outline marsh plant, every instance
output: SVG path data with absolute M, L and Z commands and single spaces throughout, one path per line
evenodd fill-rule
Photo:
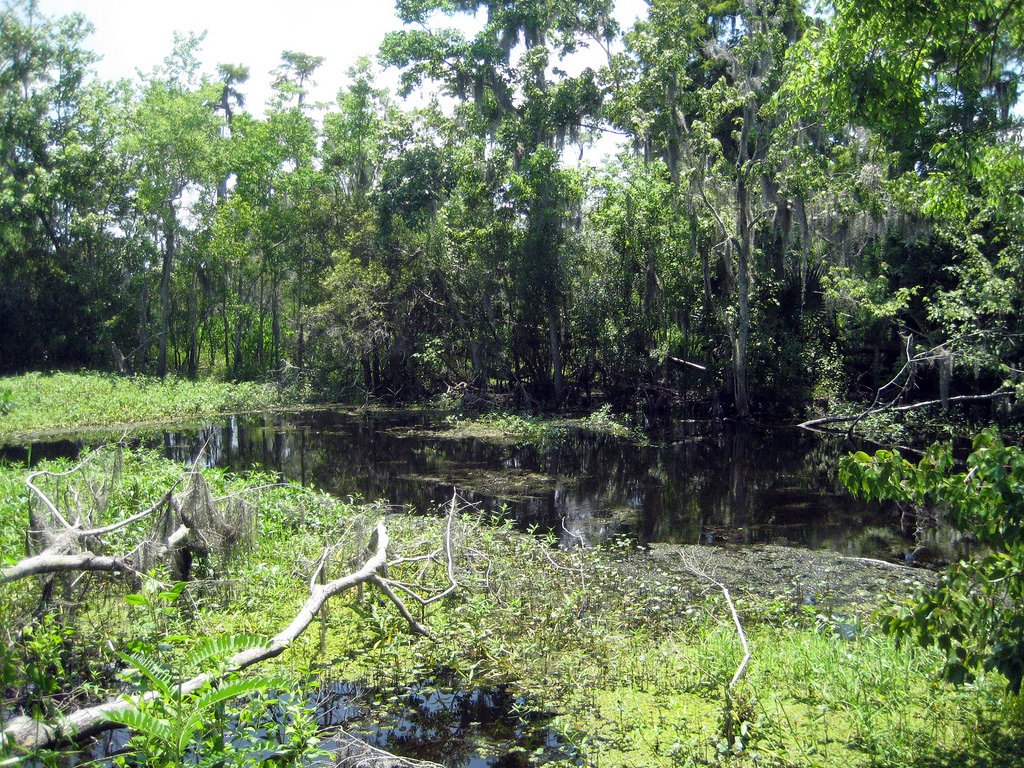
M 6 416 L 13 410 L 15 403 L 13 392 L 10 388 L 0 389 L 0 416 Z
M 164 379 L 140 376 L 64 373 L 58 372 L 49 374 L 32 373 L 0 379 L 0 436 L 85 427 L 113 427 L 150 421 L 191 418 L 199 416 L 268 408 L 281 404 L 289 395 L 283 390 L 252 382 L 193 381 L 171 377 Z
M 292 704 L 296 700 L 287 679 L 271 677 L 240 677 L 220 674 L 197 685 L 189 685 L 196 677 L 231 652 L 260 646 L 260 637 L 230 636 L 189 642 L 193 647 L 170 664 L 153 653 L 117 654 L 128 667 L 124 676 L 136 693 L 128 697 L 133 706 L 110 713 L 110 719 L 132 729 L 127 755 L 118 755 L 114 764 L 122 766 L 141 763 L 158 768 L 189 764 L 214 767 L 249 766 L 256 764 L 299 762 L 305 753 L 316 748 L 316 725 L 306 708 Z M 227 707 L 242 698 L 242 706 Z

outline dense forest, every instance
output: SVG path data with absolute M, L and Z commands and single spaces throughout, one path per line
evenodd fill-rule
M 133 81 L 105 82 L 92 76 L 88 19 L 43 17 L 31 0 L 17 0 L 0 13 L 0 372 L 87 368 L 151 374 L 301 381 L 332 398 L 414 399 L 460 387 L 523 404 L 581 405 L 598 393 L 635 407 L 689 400 L 734 415 L 803 413 L 839 402 L 902 394 L 908 402 L 986 396 L 1008 413 L 1021 397 L 1024 279 L 1024 164 L 1018 98 L 1024 51 L 1024 23 L 1015 0 L 949 0 L 945 3 L 837 0 L 823 9 L 793 0 L 650 0 L 647 17 L 625 31 L 612 20 L 612 1 L 397 0 L 397 13 L 407 24 L 353 70 L 332 104 L 315 104 L 305 97 L 322 58 L 287 50 L 273 76 L 274 98 L 260 115 L 245 106 L 246 64 L 201 61 L 201 37 L 181 36 L 163 65 Z M 598 164 L 575 163 L 581 146 L 610 131 L 624 136 L 622 154 Z M 574 72 L 562 61 L 584 46 L 608 52 L 605 66 Z M 428 107 L 410 109 L 401 97 L 416 90 L 439 95 Z M 484 22 L 473 35 L 454 29 L 453 18 L 469 12 Z M 380 87 L 380 70 L 400 72 L 401 94 Z

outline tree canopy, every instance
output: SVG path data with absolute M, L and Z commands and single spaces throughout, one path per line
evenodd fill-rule
M 1011 0 L 924 4 L 836 2 L 824 9 L 788 0 L 734 0 L 724 3 L 653 0 L 634 28 L 619 29 L 610 0 L 502 2 L 399 1 L 396 12 L 406 24 L 353 68 L 330 104 L 307 99 L 324 57 L 286 49 L 270 78 L 276 94 L 263 115 L 248 111 L 244 93 L 253 76 L 246 64 L 204 62 L 198 37 L 179 36 L 164 65 L 131 81 L 104 83 L 90 74 L 89 23 L 82 16 L 48 19 L 28 2 L 10 4 L 0 15 L 0 136 L 0 371 L 93 366 L 128 372 L 298 380 L 329 397 L 403 399 L 438 395 L 458 387 L 522 405 L 580 406 L 599 395 L 633 408 L 688 402 L 708 413 L 813 415 L 859 399 L 878 409 L 934 400 L 945 408 L 967 395 L 1009 417 L 1020 410 L 1024 229 L 1018 96 L 1023 51 L 1020 13 Z M 622 151 L 612 158 L 579 157 L 597 133 L 621 135 Z M 396 70 L 402 93 L 381 86 L 380 67 Z M 434 97 L 414 109 L 401 97 L 419 89 Z

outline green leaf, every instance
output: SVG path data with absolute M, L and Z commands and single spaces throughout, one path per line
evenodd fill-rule
M 176 739 L 176 734 L 169 721 L 155 717 L 149 713 L 138 709 L 125 710 L 112 712 L 107 716 L 110 721 L 126 726 L 139 733 L 144 734 L 148 737 L 159 741 L 165 745 L 172 745 Z
M 170 672 L 161 666 L 157 661 L 138 654 L 127 655 L 119 653 L 118 656 L 148 682 L 150 686 L 164 697 L 169 699 L 176 694 L 174 679 Z
M 284 677 L 260 677 L 237 680 L 225 685 L 205 689 L 198 695 L 190 700 L 190 706 L 194 708 L 196 713 L 193 717 L 200 716 L 218 703 L 230 700 L 245 695 L 261 693 L 271 689 L 288 687 L 289 683 Z
M 257 636 L 239 634 L 207 639 L 202 641 L 199 646 L 187 654 L 184 663 L 187 669 L 198 670 L 205 661 L 224 657 L 235 652 L 252 648 L 265 648 L 269 646 L 269 641 Z

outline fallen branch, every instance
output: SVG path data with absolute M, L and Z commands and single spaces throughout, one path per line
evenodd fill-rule
M 377 748 L 348 733 L 340 728 L 331 737 L 331 741 L 338 745 L 331 750 L 333 757 L 338 761 L 334 764 L 339 768 L 445 768 L 439 764 L 431 762 L 399 757 Z
M 689 367 L 701 371 L 705 371 L 708 369 L 704 365 L 682 359 L 672 356 L 668 356 L 668 360 L 681 367 Z
M 413 617 L 405 604 L 395 593 L 390 587 L 390 582 L 379 575 L 375 573 L 371 579 L 391 601 L 395 605 L 399 612 L 406 620 L 415 633 L 428 637 L 433 637 L 429 630 L 421 624 Z
M 455 576 L 453 546 L 453 527 L 458 512 L 457 501 L 457 491 L 453 491 L 446 523 L 445 536 L 443 545 L 446 561 L 446 573 L 449 584 L 447 588 L 438 593 L 426 598 L 417 593 L 410 585 L 380 577 L 380 580 L 390 587 L 395 587 L 414 599 L 423 607 L 439 601 L 457 589 L 459 584 Z M 405 607 L 392 591 L 389 596 L 401 612 Z M 434 555 L 432 554 L 425 559 L 430 560 Z M 395 562 L 408 562 L 407 559 Z
M 693 574 L 708 581 L 720 589 L 729 609 L 743 653 L 743 657 L 732 678 L 724 690 L 724 697 L 722 733 L 730 748 L 734 746 L 736 739 L 735 703 L 733 692 L 737 683 L 742 676 L 751 657 L 749 647 L 743 626 L 728 588 L 716 579 L 703 567 L 699 566 L 691 559 L 681 553 L 680 556 L 685 568 Z
M 943 404 L 941 398 L 899 406 L 889 405 L 878 408 L 872 408 L 852 416 L 838 417 L 825 417 L 806 421 L 796 426 L 812 430 L 828 425 L 853 422 L 851 428 L 868 416 L 886 412 L 902 413 Z M 950 404 L 990 400 L 1011 397 L 1015 391 L 1006 387 L 1001 387 L 995 391 L 987 394 L 950 397 L 946 402 Z
M 734 624 L 736 628 L 738 637 L 743 653 L 743 657 L 727 687 L 727 691 L 733 689 L 743 674 L 751 656 L 746 636 L 742 624 L 728 588 L 716 579 L 703 567 L 694 562 L 691 558 L 680 552 L 680 557 L 686 570 L 698 577 L 707 580 L 721 591 L 728 607 Z
M 142 576 L 126 556 L 99 555 L 88 551 L 72 553 L 79 538 L 91 532 L 71 532 L 58 538 L 57 542 L 38 554 L 24 559 L 13 565 L 0 570 L 0 584 L 32 576 L 81 571 L 120 573 L 132 579 L 132 584 L 136 586 L 141 582 Z M 158 560 L 177 547 L 189 537 L 190 529 L 182 524 L 169 537 L 155 547 L 153 551 L 154 559 Z
M 377 523 L 377 548 L 371 557 L 356 571 L 324 584 L 312 585 L 310 595 L 289 625 L 265 645 L 247 649 L 235 654 L 227 663 L 224 673 L 239 671 L 280 655 L 301 635 L 327 600 L 341 592 L 373 579 L 385 566 L 389 538 L 383 521 Z M 2 733 L 2 740 L 24 750 L 44 748 L 94 735 L 115 726 L 110 720 L 111 713 L 127 711 L 137 706 L 134 701 L 123 696 L 103 704 L 79 710 L 52 723 L 44 723 L 25 716 L 15 717 L 6 724 Z M 210 674 L 200 674 L 183 683 L 179 689 L 181 696 L 193 693 L 217 678 Z M 143 697 L 143 701 L 152 700 L 156 694 L 150 693 Z
M 78 554 L 49 554 L 45 553 L 25 559 L 12 566 L 0 569 L 0 584 L 31 576 L 81 571 L 121 573 L 136 581 L 141 575 L 117 556 L 103 556 L 88 552 Z
M 1012 396 L 1014 389 L 1001 386 L 990 394 L 948 397 L 948 376 L 944 379 L 945 385 L 940 387 L 940 398 L 906 405 L 896 405 L 910 389 L 916 370 L 923 365 L 939 363 L 944 366 L 944 371 L 950 371 L 957 346 L 972 339 L 984 336 L 983 330 L 949 340 L 917 354 L 911 354 L 914 340 L 913 334 L 909 334 L 904 338 L 906 360 L 901 368 L 890 381 L 877 389 L 871 405 L 859 414 L 846 417 L 827 417 L 805 421 L 797 426 L 813 430 L 829 424 L 850 423 L 846 436 L 853 437 L 853 430 L 860 421 L 872 415 L 888 412 L 904 412 L 939 405 L 946 409 L 951 404 L 995 399 Z M 883 403 L 883 394 L 891 388 L 898 388 L 896 394 L 888 397 L 888 401 Z
M 80 571 L 109 571 L 140 579 L 145 565 L 185 546 L 204 553 L 210 549 L 205 537 L 218 534 L 218 519 L 214 514 L 212 497 L 200 474 L 194 476 L 188 492 L 180 498 L 169 492 L 149 509 L 104 527 L 86 528 L 92 519 L 99 519 L 72 487 L 62 491 L 67 504 L 64 511 L 44 491 L 29 480 L 41 506 L 39 518 L 32 523 L 36 553 L 0 571 L 0 583 L 32 576 Z M 388 567 L 411 561 L 399 558 L 388 564 L 389 536 L 383 519 L 379 520 L 367 546 L 365 559 L 354 571 L 326 583 L 325 570 L 339 545 L 328 547 L 313 565 L 308 584 L 309 595 L 286 627 L 267 642 L 244 648 L 229 659 L 219 671 L 196 675 L 177 686 L 178 696 L 188 696 L 232 674 L 273 658 L 285 652 L 324 609 L 330 597 L 372 581 L 395 606 L 413 632 L 430 637 L 430 630 L 417 620 L 398 594 L 399 589 L 426 607 L 459 587 L 456 571 L 459 501 L 453 493 L 442 545 L 424 559 L 423 577 L 429 564 L 444 558 L 445 583 L 437 593 L 426 594 L 419 583 L 403 584 L 388 578 Z M 78 741 L 118 726 L 111 718 L 152 702 L 159 694 L 152 691 L 141 696 L 123 696 L 43 722 L 24 715 L 7 720 L 0 735 L 0 745 L 14 748 L 19 753 Z M 100 555 L 84 548 L 83 536 L 98 537 L 125 527 L 164 508 L 166 514 L 157 521 L 163 540 L 148 538 L 127 555 Z M 430 766 L 434 764 L 403 760 L 378 750 L 371 754 L 361 747 L 340 757 L 356 761 L 339 764 L 358 766 Z M 33 473 L 32 481 L 46 473 Z
M 838 556 L 839 560 L 859 563 L 889 568 L 913 570 L 909 566 L 873 558 L 846 556 Z

